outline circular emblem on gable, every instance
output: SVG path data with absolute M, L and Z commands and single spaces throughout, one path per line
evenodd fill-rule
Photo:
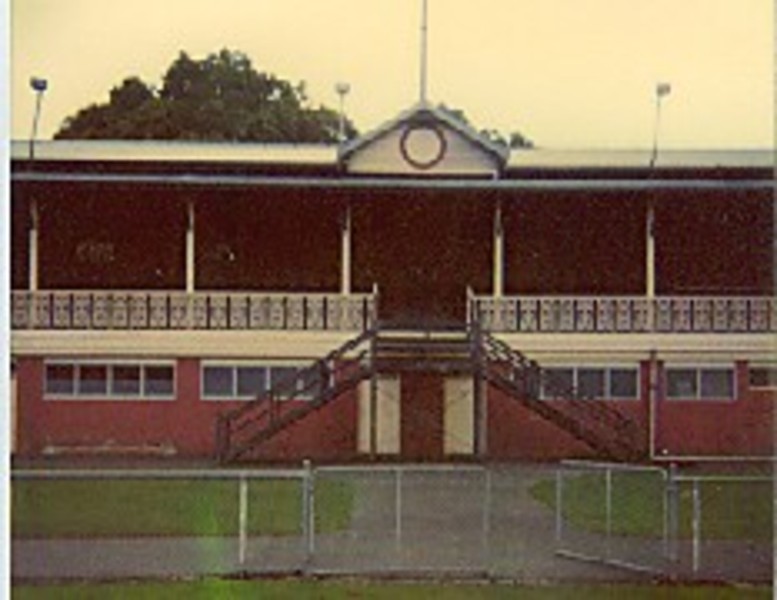
M 407 126 L 400 139 L 400 151 L 405 161 L 417 169 L 426 170 L 435 166 L 444 158 L 447 148 L 447 142 L 443 132 L 436 124 L 425 123 Z

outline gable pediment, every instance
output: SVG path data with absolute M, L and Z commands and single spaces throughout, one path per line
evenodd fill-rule
M 509 150 L 490 141 L 442 109 L 420 104 L 380 127 L 345 145 L 340 154 L 341 165 L 347 173 L 358 174 L 413 176 L 472 176 L 497 177 L 506 163 Z

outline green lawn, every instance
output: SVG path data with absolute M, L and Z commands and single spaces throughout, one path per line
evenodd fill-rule
M 29 480 L 12 482 L 12 533 L 14 537 L 114 536 L 133 535 L 187 535 L 210 536 L 235 535 L 238 528 L 238 485 L 236 481 L 126 480 Z M 301 482 L 288 480 L 264 480 L 249 482 L 248 529 L 251 534 L 280 535 L 301 533 L 302 496 Z M 323 532 L 343 529 L 349 521 L 353 503 L 353 489 L 343 481 L 324 481 L 317 485 L 316 520 L 317 529 Z
M 718 483 L 706 482 L 701 485 L 702 531 L 704 539 L 739 539 L 767 541 L 772 540 L 772 487 L 770 483 Z M 645 537 L 657 537 L 662 534 L 663 520 L 662 504 L 663 480 L 655 473 L 640 473 L 613 474 L 612 485 L 612 533 Z M 606 531 L 604 475 L 586 475 L 564 477 L 564 516 L 571 523 L 588 531 Z M 680 488 L 680 536 L 686 538 L 691 536 L 692 495 L 691 483 L 681 483 Z M 545 479 L 531 487 L 532 496 L 549 507 L 555 508 L 555 481 Z
M 393 583 L 389 582 L 277 580 L 267 581 L 230 581 L 213 579 L 195 582 L 95 584 L 44 586 L 14 586 L 13 595 L 17 600 L 80 599 L 102 599 L 185 598 L 193 600 L 217 598 L 222 599 L 295 599 L 338 600 L 342 599 L 403 600 L 472 600 L 505 599 L 544 600 L 567 599 L 582 600 L 611 599 L 650 600 L 654 599 L 693 600 L 766 599 L 771 597 L 771 591 L 767 587 L 741 588 L 714 586 L 686 586 L 584 585 L 527 586 L 493 584 Z

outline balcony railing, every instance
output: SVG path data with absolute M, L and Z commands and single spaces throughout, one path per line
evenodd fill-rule
M 372 327 L 376 319 L 377 290 L 370 294 L 332 294 L 225 292 L 135 291 L 69 291 L 13 291 L 11 308 L 12 328 L 22 330 L 120 330 L 316 330 L 359 331 Z
M 652 300 L 645 297 L 583 297 L 561 296 L 544 297 L 526 296 L 496 297 L 469 295 L 469 316 L 490 331 L 505 332 L 602 333 L 606 332 L 625 333 L 658 332 L 676 333 L 687 332 L 720 332 L 724 333 L 777 331 L 777 299 L 772 297 L 658 297 Z

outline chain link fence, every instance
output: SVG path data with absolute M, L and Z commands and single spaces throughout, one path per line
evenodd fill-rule
M 708 467 L 704 473 L 690 471 L 682 473 L 674 466 L 663 468 L 658 467 L 569 461 L 561 464 L 556 474 L 555 497 L 556 531 L 556 553 L 572 559 L 603 563 L 636 571 L 644 571 L 679 580 L 771 582 L 773 572 L 773 553 L 774 493 L 773 476 L 762 469 L 760 474 L 749 475 L 746 468 L 738 474 L 713 474 Z
M 17 470 L 12 473 L 12 572 L 15 579 L 95 579 L 218 575 L 327 574 L 488 577 L 551 581 L 566 579 L 618 578 L 617 573 L 590 563 L 622 567 L 620 574 L 646 573 L 686 580 L 771 581 L 773 480 L 770 475 L 712 475 L 650 467 L 577 462 L 554 467 L 534 465 L 425 465 L 313 466 L 291 469 L 150 470 Z

